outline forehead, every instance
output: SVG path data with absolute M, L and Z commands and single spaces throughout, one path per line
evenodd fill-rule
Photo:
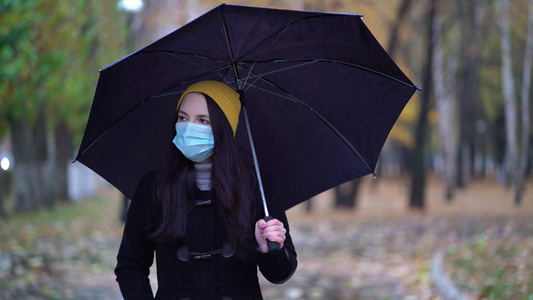
M 198 114 L 209 115 L 207 105 L 206 99 L 204 95 L 200 93 L 189 93 L 184 97 L 180 106 L 179 111 L 184 112 L 190 115 L 193 114 Z

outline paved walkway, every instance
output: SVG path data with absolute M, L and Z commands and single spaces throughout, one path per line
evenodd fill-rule
M 503 232 L 510 222 L 508 218 L 499 217 L 491 218 L 443 218 L 431 217 L 393 218 L 386 220 L 355 220 L 351 214 L 338 213 L 335 218 L 330 218 L 311 216 L 299 216 L 292 219 L 291 230 L 298 253 L 299 267 L 293 278 L 283 285 L 273 285 L 261 279 L 265 299 L 271 300 L 310 299 L 352 300 L 359 299 L 464 299 L 447 279 L 442 269 L 442 249 L 449 245 L 466 241 L 487 230 L 494 232 Z M 90 299 L 115 300 L 121 298 L 111 270 L 102 274 L 83 275 L 85 280 L 77 279 L 79 284 L 74 290 L 76 296 L 71 299 Z
M 322 207 L 315 207 L 320 213 L 307 214 L 300 210 L 291 209 L 288 213 L 292 235 L 298 253 L 299 267 L 293 278 L 283 285 L 273 285 L 260 278 L 265 299 L 271 300 L 312 299 L 345 300 L 368 299 L 410 300 L 421 299 L 458 299 L 452 283 L 444 284 L 446 277 L 440 262 L 442 250 L 451 245 L 470 241 L 480 234 L 489 231 L 493 234 L 502 233 L 512 227 L 520 234 L 520 222 L 530 222 L 530 218 L 521 213 L 505 199 L 510 199 L 502 187 L 485 186 L 481 189 L 470 189 L 457 196 L 452 205 L 440 197 L 442 191 L 438 186 L 428 190 L 429 198 L 427 212 L 423 215 L 405 211 L 405 201 L 397 195 L 406 195 L 405 187 L 388 183 L 380 185 L 387 189 L 366 188 L 361 190 L 357 212 L 341 212 Z M 118 289 L 110 268 L 108 275 L 102 275 L 89 286 L 79 287 L 80 294 L 87 295 L 85 299 L 117 300 Z M 519 211 L 531 211 L 533 201 L 528 201 Z M 327 204 L 327 199 L 320 199 L 319 205 Z M 119 239 L 120 234 L 111 239 Z M 119 247 L 114 245 L 110 242 L 110 247 Z M 434 283 L 440 279 L 441 283 Z

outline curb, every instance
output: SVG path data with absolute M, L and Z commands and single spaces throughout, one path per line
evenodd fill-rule
M 431 278 L 433 282 L 437 289 L 438 294 L 442 295 L 446 300 L 473 300 L 473 298 L 461 292 L 448 276 L 445 275 L 443 269 L 443 264 L 444 250 L 440 250 L 435 253 L 430 268 L 431 274 Z

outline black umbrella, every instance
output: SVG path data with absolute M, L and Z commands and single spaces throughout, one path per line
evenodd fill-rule
M 203 80 L 216 80 L 226 83 L 241 93 L 244 106 L 235 139 L 251 153 L 249 132 L 253 134 L 257 161 L 267 192 L 274 189 L 287 209 L 323 191 L 347 181 L 373 172 L 380 152 L 389 132 L 402 110 L 417 88 L 402 72 L 374 38 L 358 15 L 281 10 L 222 4 L 165 37 L 105 67 L 101 71 L 86 130 L 76 159 L 95 171 L 131 198 L 140 177 L 161 165 L 174 135 L 173 117 L 180 94 L 192 83 Z

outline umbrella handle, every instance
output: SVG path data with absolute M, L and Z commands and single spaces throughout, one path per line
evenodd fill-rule
M 266 240 L 268 248 L 268 253 L 272 254 L 276 254 L 278 253 L 280 249 L 280 245 L 276 242 L 271 241 L 268 239 Z M 271 216 L 265 216 L 264 218 L 265 222 L 267 222 L 273 219 L 275 219 Z

